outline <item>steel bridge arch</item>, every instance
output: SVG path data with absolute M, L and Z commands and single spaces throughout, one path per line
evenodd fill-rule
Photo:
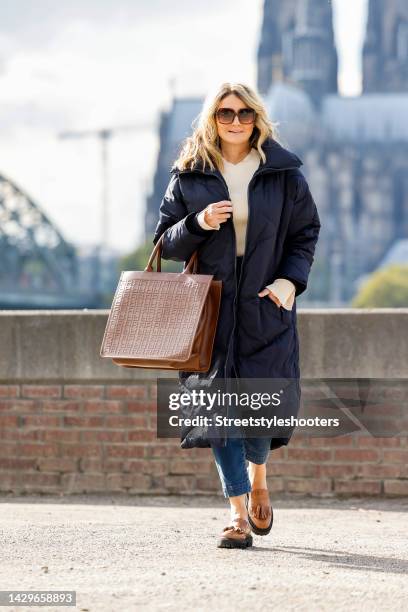
M 75 290 L 78 277 L 78 260 L 74 246 L 66 241 L 55 225 L 34 201 L 14 182 L 0 173 L 0 290 L 5 291 L 34 291 L 38 293 L 45 292 L 49 294 L 68 293 Z

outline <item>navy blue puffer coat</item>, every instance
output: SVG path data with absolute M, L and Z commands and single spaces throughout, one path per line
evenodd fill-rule
M 285 148 L 272 138 L 268 138 L 262 146 L 266 156 L 266 162 L 261 161 L 248 186 L 248 202 L 249 214 L 246 233 L 246 244 L 240 279 L 236 276 L 236 239 L 232 217 L 222 224 L 219 230 L 203 230 L 197 222 L 197 214 L 211 203 L 231 199 L 224 178 L 218 169 L 212 170 L 198 162 L 193 169 L 180 170 L 173 167 L 168 186 L 160 206 L 160 214 L 153 238 L 154 245 L 164 231 L 162 255 L 164 259 L 187 262 L 196 249 L 198 253 L 198 273 L 214 275 L 214 280 L 222 280 L 222 297 L 211 365 L 208 371 L 199 373 L 179 372 L 179 379 L 186 389 L 210 389 L 212 380 L 219 378 L 272 378 L 299 379 L 299 350 L 296 315 L 296 299 L 291 311 L 278 306 L 267 296 L 259 298 L 258 293 L 277 278 L 288 278 L 296 287 L 295 299 L 306 290 L 320 228 L 320 219 L 306 179 L 299 169 L 302 163 L 298 156 Z M 183 430 L 181 445 L 184 448 L 211 446 L 205 427 L 192 427 Z M 271 449 L 288 444 L 293 430 L 284 436 L 271 439 Z M 297 413 L 300 400 L 300 384 L 298 386 L 296 410 L 291 409 L 291 414 Z M 225 444 L 225 438 L 220 437 L 220 444 Z

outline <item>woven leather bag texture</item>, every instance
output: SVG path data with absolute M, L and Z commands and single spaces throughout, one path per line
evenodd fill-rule
M 213 281 L 213 275 L 197 274 L 197 252 L 193 253 L 185 269 L 180 273 L 161 272 L 161 263 L 162 235 L 154 248 L 144 271 L 123 271 L 118 282 L 105 330 L 100 351 L 100 357 L 111 359 L 118 366 L 191 371 L 207 371 L 210 366 L 221 298 L 222 281 Z M 156 273 L 151 265 L 157 255 Z

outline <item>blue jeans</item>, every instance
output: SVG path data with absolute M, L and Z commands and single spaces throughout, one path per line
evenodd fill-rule
M 242 495 L 251 491 L 251 486 L 247 470 L 246 460 L 259 465 L 266 463 L 269 453 L 271 440 L 267 438 L 228 438 L 226 447 L 212 447 L 212 451 L 214 455 L 217 469 L 220 477 L 223 491 L 225 497 L 229 497 Z
M 225 497 L 238 496 L 247 493 L 251 491 L 251 485 L 248 475 L 246 462 L 247 460 L 258 465 L 266 463 L 269 454 L 271 438 L 228 438 L 226 447 L 219 447 L 213 446 L 212 451 L 214 455 L 217 469 L 220 477 L 223 491 Z M 242 256 L 237 256 L 237 273 L 239 278 L 241 268 Z

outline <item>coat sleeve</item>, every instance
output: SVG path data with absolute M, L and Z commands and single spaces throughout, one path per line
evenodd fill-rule
M 276 273 L 276 277 L 285 278 L 293 282 L 296 288 L 296 297 L 306 290 L 310 271 L 314 258 L 314 253 L 320 230 L 321 225 L 315 201 L 312 196 L 306 179 L 300 171 L 295 177 L 296 182 L 294 186 L 295 192 L 293 209 L 289 223 L 287 234 L 284 241 L 284 248 L 281 263 Z
M 180 184 L 180 180 L 177 174 L 172 174 L 164 196 L 161 202 L 159 212 L 159 219 L 154 233 L 153 242 L 155 244 L 163 233 L 162 256 L 164 259 L 177 261 L 188 261 L 194 252 L 215 230 L 207 230 L 201 227 L 197 219 L 198 213 L 188 213 L 182 195 Z

